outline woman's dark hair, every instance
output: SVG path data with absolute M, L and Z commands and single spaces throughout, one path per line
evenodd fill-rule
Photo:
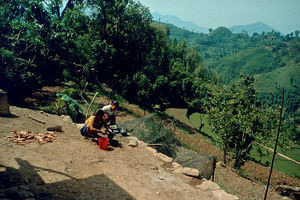
M 103 116 L 104 115 L 104 111 L 102 109 L 98 109 L 94 114 L 96 116 Z
M 112 104 L 113 105 L 114 105 L 119 108 L 119 103 L 117 101 L 113 101 Z

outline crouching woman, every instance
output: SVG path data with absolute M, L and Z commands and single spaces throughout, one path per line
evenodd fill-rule
M 104 120 L 104 111 L 101 109 L 99 109 L 90 117 L 85 121 L 85 125 L 82 127 L 80 131 L 82 136 L 89 137 L 95 137 L 99 138 L 98 133 L 100 133 L 104 135 L 106 134 L 106 132 L 101 130 L 103 127 L 106 127 L 106 124 Z

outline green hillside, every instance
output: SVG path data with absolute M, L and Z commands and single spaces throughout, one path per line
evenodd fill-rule
M 216 61 L 207 62 L 207 64 L 210 68 L 214 68 L 223 78 L 226 83 L 228 83 L 238 78 L 240 74 L 244 74 L 251 75 L 266 73 L 274 70 L 282 65 L 280 58 L 273 54 L 272 51 L 267 48 L 260 47 L 257 47 L 243 50 L 232 55 Z
M 224 27 L 220 27 L 214 30 L 211 29 L 209 34 L 191 32 L 174 26 L 169 24 L 164 24 L 168 27 L 170 34 L 170 38 L 175 38 L 180 42 L 185 41 L 187 45 L 197 50 L 202 56 L 204 66 L 214 70 L 221 76 L 225 84 L 233 82 L 242 74 L 254 76 L 258 79 L 256 90 L 260 94 L 261 100 L 270 104 L 278 103 L 280 100 L 280 91 L 283 86 L 286 90 L 286 95 L 285 106 L 288 113 L 293 116 L 298 115 L 296 112 L 299 107 L 299 86 L 299 82 L 300 44 L 299 31 L 283 36 L 279 33 L 273 31 L 268 33 L 254 34 L 250 36 L 245 33 L 234 34 L 228 29 Z
M 281 88 L 285 88 L 285 100 L 284 100 L 287 113 L 288 112 L 294 112 L 299 109 L 300 95 L 300 64 L 296 65 L 290 65 L 280 68 L 268 73 L 264 73 L 256 75 L 255 77 L 257 80 L 255 88 L 259 93 L 262 99 L 263 99 L 270 104 L 279 103 L 279 98 L 281 94 Z

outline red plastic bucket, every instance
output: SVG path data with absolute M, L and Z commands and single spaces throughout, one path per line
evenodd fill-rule
M 109 144 L 109 139 L 104 137 L 102 137 L 98 139 L 99 147 L 100 149 L 107 150 L 108 142 Z

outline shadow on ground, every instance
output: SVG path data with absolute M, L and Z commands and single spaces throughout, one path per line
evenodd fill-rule
M 134 198 L 113 181 L 103 174 L 81 179 L 75 178 L 67 174 L 49 169 L 39 167 L 31 165 L 29 162 L 20 158 L 15 158 L 20 167 L 17 169 L 11 167 L 7 167 L 0 164 L 0 199 L 42 199 L 40 200 L 49 199 L 123 199 L 130 200 Z M 37 172 L 41 170 L 66 176 L 69 180 L 52 183 L 45 183 L 42 178 Z

